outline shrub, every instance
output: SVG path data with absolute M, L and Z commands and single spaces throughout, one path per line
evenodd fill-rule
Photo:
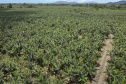
M 6 7 L 8 8 L 12 8 L 12 4 L 10 4 Z
M 33 8 L 33 6 L 32 5 L 28 5 L 27 8 Z
M 5 8 L 2 6 L 0 6 L 0 8 Z

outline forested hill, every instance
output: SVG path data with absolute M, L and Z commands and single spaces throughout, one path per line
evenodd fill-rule
M 54 2 L 54 4 L 79 4 L 77 2 L 73 2 L 61 1 L 56 1 L 58 2 Z
M 77 2 L 73 2 L 61 1 L 56 1 L 58 2 L 54 2 L 54 4 L 88 4 L 86 3 L 90 4 L 97 3 L 92 1 L 79 3 Z
M 106 4 L 126 4 L 126 1 L 120 1 L 116 2 L 110 2 Z

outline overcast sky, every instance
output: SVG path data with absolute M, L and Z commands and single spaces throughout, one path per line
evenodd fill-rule
M 0 3 L 50 3 L 58 1 L 65 1 L 74 2 L 72 1 L 77 2 L 84 2 L 93 1 L 99 3 L 103 3 L 112 2 L 121 1 L 119 0 L 0 0 Z

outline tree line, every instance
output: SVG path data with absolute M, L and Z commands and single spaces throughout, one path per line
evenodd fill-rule
M 125 9 L 126 7 L 126 3 L 117 5 L 115 4 L 110 4 L 112 5 L 106 4 L 30 4 L 24 3 L 22 4 L 17 4 L 18 5 L 19 5 L 20 8 L 24 7 L 27 8 L 32 8 L 36 6 L 66 6 L 79 7 L 92 7 L 96 9 L 96 10 L 100 9 L 104 9 L 105 8 L 114 10 L 115 9 Z M 13 8 L 13 6 L 11 6 L 16 4 L 14 4 L 0 4 L 0 8 Z M 6 7 L 6 5 L 7 5 L 7 6 Z

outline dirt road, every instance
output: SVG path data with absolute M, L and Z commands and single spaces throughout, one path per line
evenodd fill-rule
M 96 75 L 92 82 L 92 84 L 106 84 L 105 81 L 106 78 L 108 77 L 106 71 L 106 67 L 108 64 L 109 59 L 110 61 L 110 57 L 108 51 L 111 51 L 113 47 L 111 43 L 113 42 L 113 40 L 114 36 L 111 34 L 109 35 L 108 36 L 108 40 L 107 38 L 104 42 L 103 41 L 104 45 L 102 48 L 101 58 L 98 60 L 98 62 L 100 66 L 96 67 L 97 71 Z

